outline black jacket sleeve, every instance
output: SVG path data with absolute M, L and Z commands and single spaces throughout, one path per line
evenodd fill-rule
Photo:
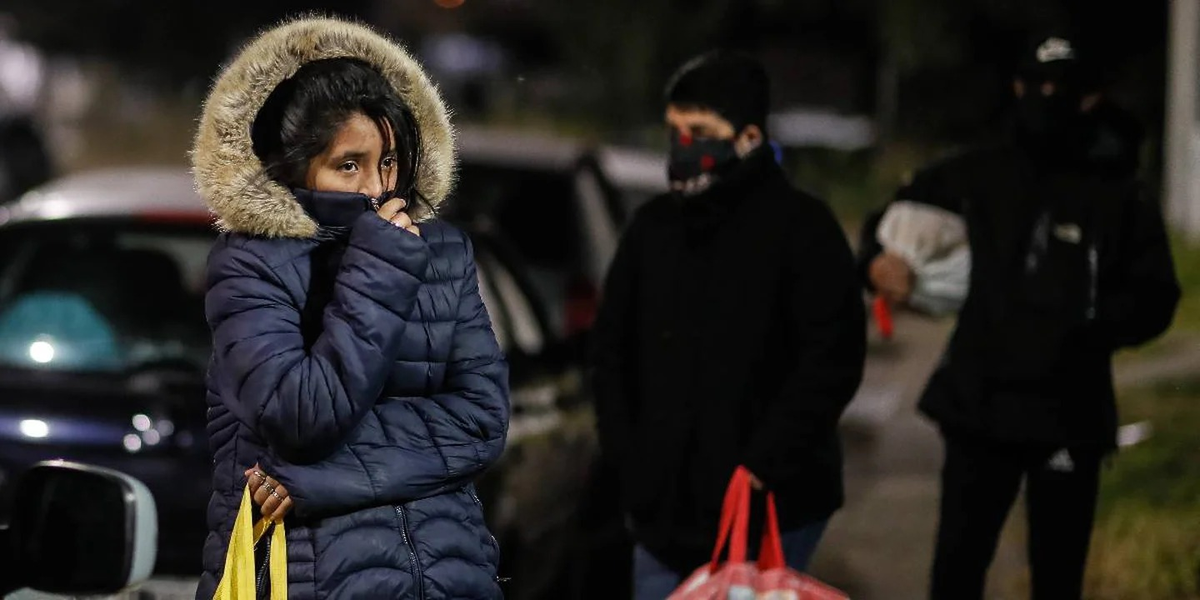
M 851 251 L 839 224 L 826 206 L 812 199 L 813 209 L 806 217 L 809 235 L 794 246 L 788 274 L 788 320 L 781 325 L 790 329 L 789 336 L 798 347 L 779 395 L 772 399 L 751 437 L 744 464 L 769 487 L 775 487 L 775 482 L 796 480 L 806 465 L 796 458 L 810 453 L 813 445 L 825 443 L 834 435 L 841 415 L 856 392 L 862 378 L 866 347 L 865 311 Z
M 870 279 L 870 271 L 871 263 L 883 252 L 883 248 L 878 240 L 877 233 L 879 225 L 886 211 L 886 206 L 867 215 L 860 231 L 858 253 L 856 257 L 856 271 L 863 288 L 874 294 L 875 290 Z
M 1180 296 L 1180 288 L 1175 274 L 1169 241 L 1158 205 L 1151 199 L 1140 196 L 1126 203 L 1121 216 L 1122 240 L 1118 254 L 1109 258 L 1109 265 L 1101 274 L 1099 282 L 1099 304 L 1097 314 L 1097 323 L 1100 333 L 1113 348 L 1133 346 L 1147 342 L 1164 332 L 1172 321 Z
M 602 452 L 611 459 L 618 459 L 623 453 L 623 448 L 630 435 L 639 400 L 635 383 L 635 370 L 637 362 L 636 315 L 637 272 L 640 261 L 641 234 L 644 218 L 639 211 L 623 235 L 607 275 L 601 303 L 593 330 L 590 354 L 592 388 L 595 396 L 597 424 Z

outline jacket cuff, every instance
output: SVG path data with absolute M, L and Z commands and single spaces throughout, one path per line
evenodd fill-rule
M 353 227 L 349 245 L 379 258 L 419 279 L 423 279 L 426 268 L 430 259 L 430 250 L 428 242 L 422 237 L 400 228 L 381 218 L 375 212 L 366 212 L 358 218 Z

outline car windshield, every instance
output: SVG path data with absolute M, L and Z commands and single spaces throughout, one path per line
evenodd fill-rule
M 158 224 L 119 220 L 51 222 L 0 228 L 0 366 L 25 369 L 115 373 L 164 365 L 203 371 L 209 356 L 210 340 L 203 312 L 204 265 L 215 234 L 203 224 Z
M 570 225 L 578 220 L 577 207 L 572 203 L 573 181 L 570 171 L 502 166 L 465 161 L 461 166 L 455 197 L 447 203 L 454 216 L 461 220 L 470 220 L 484 214 L 517 246 L 517 250 L 532 268 L 569 269 L 578 258 L 580 241 Z M 559 224 L 555 227 L 545 227 L 547 222 Z

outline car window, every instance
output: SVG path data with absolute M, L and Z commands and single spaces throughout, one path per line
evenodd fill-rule
M 461 166 L 454 198 L 448 202 L 454 218 L 469 222 L 484 218 L 510 239 L 520 254 L 534 269 L 571 270 L 577 268 L 581 250 L 576 227 L 579 221 L 573 190 L 574 183 L 570 172 L 553 170 L 466 163 Z
M 48 370 L 111 372 L 170 362 L 203 370 L 208 359 L 210 342 L 203 310 L 204 263 L 214 235 L 202 226 L 151 226 L 141 223 L 112 222 L 81 224 L 74 221 L 8 228 L 0 234 L 0 366 Z
M 509 327 L 507 315 L 499 301 L 490 274 L 494 260 L 481 254 L 477 254 L 476 258 L 479 287 L 481 298 L 488 312 L 499 347 L 507 353 L 510 348 Z
M 615 252 L 619 237 L 618 224 L 611 218 L 604 192 L 595 172 L 589 169 L 578 172 L 575 185 L 581 202 L 582 220 L 587 225 L 583 228 L 584 242 L 587 246 L 588 263 L 585 267 L 589 279 L 596 282 L 603 281 L 606 274 L 609 262 Z
M 502 300 L 508 314 L 509 325 L 516 346 L 526 354 L 535 355 L 541 352 L 545 343 L 545 337 L 539 325 L 530 299 L 519 286 L 513 273 L 497 261 L 493 266 L 493 276 L 495 288 Z
M 542 351 L 546 343 L 546 335 L 538 319 L 532 300 L 521 286 L 511 269 L 482 246 L 477 246 L 476 260 L 479 272 L 481 297 L 492 319 L 494 330 L 501 348 L 507 352 L 515 349 L 529 355 L 536 355 Z

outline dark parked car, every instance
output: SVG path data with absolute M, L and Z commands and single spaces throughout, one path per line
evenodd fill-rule
M 158 574 L 198 574 L 210 480 L 210 462 L 204 434 L 203 375 L 209 355 L 209 337 L 203 314 L 203 272 L 208 250 L 215 234 L 206 210 L 184 169 L 122 169 L 78 175 L 55 181 L 0 209 L 0 397 L 0 471 L 12 477 L 39 460 L 62 457 L 119 469 L 144 481 L 156 497 L 165 544 L 159 550 Z M 587 481 L 586 458 L 595 454 L 589 407 L 582 401 L 581 371 L 562 346 L 516 248 L 497 232 L 468 228 L 475 243 L 483 294 L 498 336 L 511 361 L 513 416 L 507 454 L 479 486 L 487 504 L 489 521 L 501 542 L 505 573 L 515 570 L 509 597 L 536 597 L 524 590 L 555 589 L 568 571 L 567 554 L 542 556 L 575 538 L 575 507 Z M 11 493 L 11 486 L 0 482 L 0 497 Z
M 172 542 L 160 551 L 159 567 L 169 572 L 197 572 L 203 535 L 203 515 L 209 489 L 208 453 L 204 443 L 203 376 L 208 354 L 208 333 L 203 314 L 203 266 L 214 233 L 185 172 L 117 171 L 67 178 L 35 190 L 14 203 L 0 207 L 0 396 L 0 470 L 8 480 L 36 461 L 54 458 L 80 460 L 128 473 L 145 482 L 159 501 L 161 528 L 172 533 Z M 6 499 L 12 488 L 0 483 L 0 498 Z
M 482 482 L 504 481 L 493 525 L 499 529 L 503 554 L 502 572 L 514 579 L 506 594 L 509 599 L 617 598 L 630 596 L 629 561 L 631 547 L 619 509 L 618 477 L 599 455 L 590 403 L 563 405 L 561 399 L 587 398 L 579 367 L 606 273 L 627 216 L 647 199 L 666 190 L 666 159 L 661 153 L 620 147 L 591 145 L 574 140 L 537 134 L 468 130 L 459 133 L 461 167 L 448 218 L 479 231 L 497 231 L 510 240 L 515 262 L 527 264 L 530 283 L 543 301 L 557 348 L 548 355 L 569 365 L 555 387 L 566 394 L 531 393 L 514 403 L 517 411 L 539 409 L 513 424 L 523 442 L 511 445 L 503 466 Z M 523 434 L 527 426 L 537 435 Z
M 525 262 L 540 297 L 544 298 L 555 335 L 567 339 L 590 328 L 600 289 L 628 213 L 645 199 L 667 188 L 665 158 L 654 153 L 618 147 L 594 146 L 570 139 L 525 133 L 466 130 L 458 135 L 461 163 L 455 195 L 448 203 L 450 220 L 470 224 L 478 230 L 502 232 Z

